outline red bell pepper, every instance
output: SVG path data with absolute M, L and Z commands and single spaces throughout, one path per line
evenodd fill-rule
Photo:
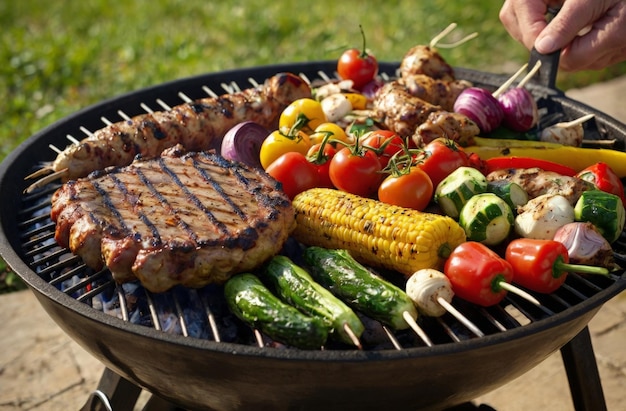
M 625 196 L 623 183 L 619 177 L 606 163 L 599 162 L 593 165 L 592 165 L 577 173 L 576 177 L 583 179 L 592 183 L 600 190 L 613 194 L 618 195 L 621 199 L 624 205 L 626 206 L 626 196 Z
M 546 160 L 527 157 L 503 156 L 501 157 L 495 157 L 484 160 L 485 169 L 487 174 L 493 171 L 505 169 L 512 169 L 539 168 L 545 171 L 551 171 L 566 176 L 573 176 L 576 174 L 576 170 L 570 167 L 554 162 Z
M 569 264 L 569 255 L 566 246 L 559 241 L 524 238 L 519 238 L 510 242 L 506 249 L 505 258 L 513 268 L 514 274 L 514 282 L 530 290 L 541 293 L 551 293 L 558 289 L 566 279 L 568 272 L 609 275 L 607 268 L 573 264 Z
M 513 279 L 514 273 L 510 263 L 482 243 L 470 241 L 461 244 L 454 249 L 446 261 L 444 268 L 444 272 L 450 280 L 454 293 L 459 297 L 465 300 L 485 307 L 497 304 L 506 296 L 507 291 L 501 287 L 502 282 L 510 283 Z

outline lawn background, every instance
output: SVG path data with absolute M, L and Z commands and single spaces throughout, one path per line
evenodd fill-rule
M 361 47 L 360 24 L 366 33 L 368 48 L 382 61 L 399 61 L 412 46 L 426 43 L 454 21 L 459 27 L 443 41 L 452 42 L 474 32 L 480 33 L 477 38 L 457 48 L 439 50 L 451 65 L 497 73 L 512 73 L 528 60 L 528 51 L 508 36 L 497 17 L 502 1 L 489 0 L 371 1 L 337 0 L 293 1 L 129 0 L 125 1 L 83 0 L 28 0 L 12 1 L 0 1 L 0 157 L 0 161 L 26 138 L 57 120 L 104 99 L 156 84 L 194 75 L 228 69 L 280 63 L 336 59 L 346 47 Z M 605 71 L 570 74 L 558 73 L 557 86 L 563 90 L 605 80 L 626 73 L 626 65 L 617 65 Z M 0 266 L 0 275 L 7 284 L 6 268 Z

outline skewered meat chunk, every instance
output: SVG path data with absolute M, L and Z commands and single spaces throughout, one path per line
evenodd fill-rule
M 386 127 L 404 137 L 411 137 L 418 147 L 422 146 L 439 137 L 446 137 L 456 141 L 464 141 L 479 134 L 479 129 L 477 125 L 464 115 L 446 111 L 440 106 L 432 104 L 410 94 L 406 88 L 396 80 L 385 84 L 376 94 L 373 103 L 374 110 L 377 117 Z
M 461 92 L 467 88 L 471 87 L 473 83 L 463 80 L 459 80 L 449 81 L 436 79 L 424 74 L 413 74 L 399 79 L 399 82 L 406 87 L 410 94 L 432 104 L 441 106 L 444 110 L 453 111 L 454 103 Z
M 130 164 L 137 155 L 147 158 L 155 158 L 165 149 L 180 143 L 187 151 L 200 151 L 219 147 L 222 138 L 229 129 L 244 121 L 253 121 L 269 129 L 276 128 L 281 111 L 296 99 L 312 96 L 310 86 L 305 80 L 294 74 L 280 73 L 268 79 L 263 85 L 216 97 L 209 97 L 176 106 L 169 110 L 139 115 L 127 121 L 120 121 L 98 130 L 78 144 L 69 146 L 58 155 L 51 167 L 54 172 L 62 172 L 65 180 L 83 177 L 96 170 L 101 170 L 109 166 L 124 166 Z
M 402 60 L 400 66 L 400 71 L 401 77 L 406 78 L 412 75 L 419 74 L 423 74 L 435 79 L 450 81 L 455 81 L 454 69 L 445 61 L 435 48 L 425 45 L 417 45 L 408 50 Z
M 563 195 L 571 204 L 575 204 L 583 191 L 589 190 L 595 188 L 593 184 L 579 178 L 566 176 L 553 172 L 543 170 L 539 168 L 528 168 L 526 169 L 506 169 L 493 171 L 487 175 L 488 181 L 507 180 L 515 183 L 521 186 L 527 193 L 530 198 L 534 198 L 546 194 Z
M 254 268 L 279 251 L 294 226 L 295 216 L 289 199 L 279 188 L 277 182 L 264 172 L 236 163 L 232 163 L 211 152 L 184 153 L 179 145 L 165 151 L 160 157 L 150 160 L 137 160 L 129 166 L 92 173 L 89 177 L 66 183 L 53 195 L 51 217 L 56 223 L 55 238 L 60 246 L 68 248 L 94 270 L 107 266 L 117 282 L 139 279 L 146 288 L 154 292 L 164 291 L 178 284 L 193 287 L 200 287 L 210 283 L 223 283 L 233 274 Z

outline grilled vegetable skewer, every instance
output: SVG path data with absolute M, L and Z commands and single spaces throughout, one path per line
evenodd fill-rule
M 515 282 L 531 290 L 542 293 L 551 293 L 557 290 L 564 282 L 569 272 L 575 272 L 585 274 L 609 275 L 608 268 L 574 264 L 569 264 L 569 256 L 566 246 L 557 241 L 520 238 L 512 241 L 506 248 L 506 259 L 513 268 Z
M 476 335 L 480 337 L 485 335 L 481 330 L 461 313 L 451 304 L 454 294 L 450 281 L 447 276 L 438 270 L 430 269 L 417 270 L 407 281 L 406 286 L 406 292 L 416 305 L 419 311 L 429 316 L 438 317 L 448 312 L 456 318 Z
M 455 248 L 445 264 L 444 273 L 450 280 L 453 290 L 458 297 L 475 304 L 485 307 L 497 304 L 506 296 L 507 292 L 512 292 L 532 303 L 539 306 L 539 301 L 531 295 L 523 290 L 510 284 L 514 277 L 514 272 L 510 263 L 482 243 L 472 241 L 468 241 Z
M 59 153 L 53 163 L 45 168 L 51 172 L 56 172 L 55 177 L 61 177 L 65 180 L 83 177 L 96 170 L 102 170 L 109 166 L 122 166 L 130 164 L 138 154 L 146 159 L 156 157 L 165 149 L 180 144 L 188 151 L 198 151 L 220 147 L 221 139 L 229 129 L 244 121 L 253 121 L 268 129 L 275 128 L 280 114 L 295 99 L 312 96 L 310 86 L 301 77 L 288 73 L 280 73 L 268 79 L 262 86 L 251 88 L 217 97 L 210 97 L 185 103 L 167 110 L 138 115 L 130 119 L 114 123 L 96 131 L 91 135 L 78 143 L 69 146 Z

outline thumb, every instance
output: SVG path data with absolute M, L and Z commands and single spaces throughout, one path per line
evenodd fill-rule
M 574 1 L 565 2 L 563 7 L 559 12 L 542 31 L 537 37 L 534 44 L 537 51 L 543 54 L 548 54 L 563 48 L 576 38 L 579 32 L 587 27 L 593 21 L 592 10 L 586 10 L 584 2 Z

